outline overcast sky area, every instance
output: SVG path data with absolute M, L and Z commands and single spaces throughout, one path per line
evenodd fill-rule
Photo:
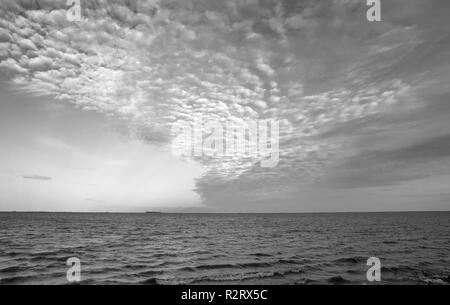
M 0 211 L 104 211 L 301 212 L 438 210 L 450 210 L 450 0 L 401 0 L 381 1 L 381 22 L 368 22 L 366 0 L 319 1 L 215 0 L 144 0 L 82 1 L 82 21 L 68 21 L 66 0 L 19 1 L 0 0 Z M 178 158 L 171 153 L 171 126 L 180 120 L 189 121 L 199 114 L 205 119 L 224 121 L 250 121 L 272 119 L 280 122 L 279 164 L 272 168 L 262 168 L 259 163 L 243 158 Z

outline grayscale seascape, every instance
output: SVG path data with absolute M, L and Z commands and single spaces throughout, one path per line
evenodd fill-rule
M 286 295 L 276 288 L 228 290 L 226 285 L 450 285 L 450 0 L 0 0 L 0 285 L 54 284 L 59 285 L 116 285 L 120 284 L 173 285 L 144 288 L 163 295 L 168 303 L 195 301 L 216 302 L 252 300 L 266 304 Z M 184 285 L 208 285 L 208 289 L 192 291 Z M 298 287 L 288 286 L 295 296 Z
M 319 214 L 172 214 L 150 215 L 145 214 L 73 213 L 0 213 L 0 276 L 2 284 L 66 284 L 67 258 L 75 256 L 81 259 L 82 284 L 345 284 L 366 284 L 367 259 L 373 255 L 381 259 L 382 284 L 448 284 L 450 272 L 450 213 L 422 212 L 404 213 L 341 213 Z

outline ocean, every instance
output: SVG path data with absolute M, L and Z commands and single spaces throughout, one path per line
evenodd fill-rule
M 66 274 L 70 267 L 65 264 L 70 257 L 77 257 L 80 261 L 81 284 L 151 284 L 155 285 L 174 284 L 448 284 L 450 277 L 450 212 L 400 212 L 394 213 L 254 214 L 165 214 L 67 213 L 0 213 L 0 284 L 69 284 Z M 379 258 L 381 265 L 381 282 L 369 282 L 366 275 L 368 268 L 367 261 L 369 257 Z

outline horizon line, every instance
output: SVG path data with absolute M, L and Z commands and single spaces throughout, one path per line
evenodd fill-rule
M 122 211 L 124 212 L 116 211 L 1 211 L 0 209 L 0 213 L 56 213 L 79 214 L 154 214 L 152 215 L 159 214 L 324 214 L 365 213 L 415 213 L 438 212 L 450 212 L 450 210 L 408 210 L 400 211 L 402 210 L 388 211 L 333 211 L 303 212 L 180 212 L 148 211 L 138 212 Z

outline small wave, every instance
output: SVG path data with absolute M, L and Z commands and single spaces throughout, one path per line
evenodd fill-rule
M 253 279 L 272 278 L 270 277 L 277 278 L 275 277 L 281 278 L 287 276 L 287 275 L 303 273 L 303 269 L 291 269 L 293 270 L 273 271 L 250 272 L 244 273 L 238 273 L 215 275 L 210 275 L 199 277 L 186 278 L 168 279 L 154 278 L 157 284 L 166 285 L 182 285 L 198 283 L 227 282 L 232 282 Z
M 277 263 L 282 264 L 297 264 L 302 263 L 296 260 L 288 259 L 281 259 L 277 261 Z M 305 263 L 304 261 L 303 263 Z
M 294 285 L 306 285 L 310 284 L 314 282 L 312 279 L 304 278 L 306 279 L 304 279 L 294 282 Z
M 69 254 L 73 253 L 73 250 L 69 249 L 58 249 L 56 250 L 47 251 L 43 251 L 33 252 L 29 254 L 33 257 L 42 257 L 60 255 Z
M 264 267 L 268 267 L 272 266 L 272 264 L 267 262 L 249 262 L 251 263 L 231 264 L 211 264 L 203 265 L 191 266 L 183 267 L 177 270 L 188 271 L 209 270 L 222 269 L 251 268 Z
M 294 274 L 304 273 L 304 269 L 293 269 L 291 270 L 279 271 L 275 272 L 275 275 L 279 275 L 284 276 Z
M 425 278 L 421 279 L 421 281 L 427 284 L 432 285 L 445 285 L 450 283 L 449 278 Z
M 91 285 L 98 284 L 98 281 L 94 279 L 83 279 L 79 282 L 66 282 L 63 284 L 70 285 Z M 111 282 L 107 280 L 102 280 L 101 283 L 105 285 Z
M 152 256 L 156 258 L 167 257 L 176 257 L 179 255 L 176 253 L 157 253 L 153 255 Z
M 357 270 L 349 269 L 345 271 L 346 273 L 351 274 L 361 274 L 361 270 Z
M 360 263 L 365 262 L 367 258 L 365 258 L 361 256 L 350 256 L 352 257 L 348 257 L 340 258 L 333 261 L 336 263 L 345 263 L 356 264 Z
M 192 266 L 189 266 L 178 269 L 184 271 L 192 271 L 192 272 L 200 270 L 204 270 L 225 269 L 233 269 L 240 268 L 238 269 L 249 268 L 256 268 L 273 267 L 279 264 L 299 264 L 299 262 L 295 260 L 284 259 L 280 259 L 280 260 L 268 262 L 253 262 L 233 264 L 212 264 Z
M 39 277 L 30 275 L 28 276 L 18 276 L 2 278 L 1 280 L 1 284 L 4 285 L 21 284 L 28 280 L 38 279 L 37 278 Z
M 350 283 L 350 281 L 346 279 L 341 276 L 335 276 L 328 279 L 329 284 L 330 283 L 333 284 L 341 284 Z
M 8 257 L 15 257 L 24 255 L 28 255 L 28 253 L 24 252 L 10 251 L 12 252 L 7 252 L 4 254 Z
M 254 253 L 250 254 L 250 255 L 258 257 L 269 257 L 273 256 L 271 254 L 263 253 Z
M 37 255 L 38 256 L 34 256 L 28 259 L 29 262 L 38 263 L 52 261 L 62 262 L 66 262 L 66 261 L 68 257 L 67 255 L 56 256 L 58 255 L 47 256 Z
M 278 272 L 270 271 L 264 272 L 239 273 L 219 275 L 213 276 L 208 276 L 191 278 L 171 279 L 156 279 L 158 284 L 167 285 L 183 285 L 196 283 L 203 282 L 227 282 L 240 281 L 249 279 L 264 278 L 271 277 L 282 276 L 282 274 Z
M 147 268 L 148 266 L 149 265 L 139 264 L 127 264 L 123 266 L 124 269 L 135 270 L 144 269 L 142 268 Z
M 413 272 L 417 271 L 417 270 L 411 267 L 407 266 L 391 266 L 393 267 L 382 266 L 381 269 L 382 272 L 398 273 L 403 272 Z
M 212 264 L 210 265 L 200 265 L 193 267 L 184 267 L 187 268 L 192 268 L 198 270 L 205 270 L 216 269 L 233 268 L 239 267 L 239 265 L 229 264 Z
M 217 282 L 226 281 L 239 281 L 247 279 L 272 277 L 277 276 L 283 275 L 281 273 L 277 272 L 270 271 L 266 271 L 266 272 L 243 273 L 239 274 L 233 274 L 218 276 L 206 278 L 210 281 L 219 281 Z
M 5 267 L 7 268 L 0 269 L 0 272 L 9 273 L 15 273 L 25 271 L 26 271 L 30 268 L 19 266 L 11 266 L 9 267 Z
M 270 267 L 274 265 L 274 263 L 268 262 L 249 262 L 251 263 L 246 263 L 238 264 L 239 267 L 246 268 L 251 268 L 266 267 Z
M 433 264 L 432 262 L 428 261 L 422 261 L 418 263 L 418 265 L 423 267 L 428 266 L 432 266 Z
M 101 268 L 88 270 L 84 270 L 89 274 L 102 274 L 110 272 L 118 272 L 122 271 L 122 268 L 116 267 L 105 267 Z
M 139 283 L 139 284 L 146 285 L 159 285 L 158 280 L 159 279 L 154 278 L 150 278 L 145 280 L 144 280 Z
M 195 272 L 197 270 L 196 267 L 192 267 L 188 266 L 187 267 L 183 267 L 176 270 L 182 271 Z
M 190 251 L 186 253 L 183 254 L 190 254 L 203 255 L 212 254 L 214 253 L 208 250 L 196 250 L 194 251 Z
M 164 271 L 160 270 L 149 270 L 141 272 L 140 272 L 133 274 L 133 276 L 146 277 L 157 275 L 160 275 L 164 273 Z

